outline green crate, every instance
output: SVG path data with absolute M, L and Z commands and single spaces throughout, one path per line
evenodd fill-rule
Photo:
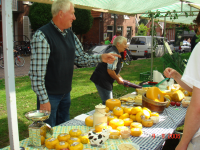
M 151 79 L 150 80 L 151 74 L 151 72 L 149 71 L 141 73 L 140 74 L 140 81 L 150 81 Z

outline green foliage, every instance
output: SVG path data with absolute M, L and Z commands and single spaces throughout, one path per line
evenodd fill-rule
M 146 25 L 148 22 L 148 20 L 146 19 L 140 19 L 139 24 L 141 25 L 142 24 Z
M 148 27 L 143 24 L 143 23 L 141 24 L 140 24 L 138 28 L 138 32 L 137 35 L 146 36 L 149 29 L 150 28 L 146 28 Z
M 34 30 L 32 31 L 36 31 L 39 28 L 48 23 L 52 18 L 51 10 L 51 6 L 50 4 L 34 3 L 33 4 L 30 8 L 29 14 L 29 18 L 31 23 L 31 28 Z
M 73 32 L 75 32 L 77 34 L 84 34 L 88 32 L 91 28 L 93 24 L 93 18 L 91 14 L 91 11 L 89 10 L 75 8 L 75 13 L 76 19 L 77 20 L 73 21 L 72 28 Z

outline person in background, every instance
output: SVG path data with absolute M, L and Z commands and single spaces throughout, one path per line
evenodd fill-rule
M 167 78 L 174 78 L 175 80 L 181 87 L 190 92 L 192 92 L 192 96 L 190 104 L 187 110 L 185 118 L 183 134 L 181 139 L 177 147 L 176 146 L 176 150 L 199 150 L 200 146 L 200 98 L 200 59 L 198 58 L 200 55 L 200 42 L 198 42 L 194 48 L 193 52 L 191 54 L 183 75 L 183 76 L 180 74 L 175 70 L 171 68 L 167 68 L 165 69 L 164 74 Z M 199 13 L 196 19 L 197 27 L 198 25 L 198 30 L 200 30 L 200 13 Z
M 108 45 L 112 42 L 109 41 L 109 37 L 106 37 L 105 41 L 105 45 Z
M 119 58 L 115 60 L 113 64 L 101 63 L 98 64 L 90 79 L 95 85 L 102 100 L 102 104 L 106 105 L 105 104 L 105 102 L 108 98 L 109 99 L 113 98 L 112 90 L 114 81 L 116 80 L 118 84 L 120 84 L 124 85 L 123 79 L 120 75 L 119 73 L 120 73 L 122 65 L 122 58 Z M 121 36 L 118 36 L 114 39 L 113 46 L 107 50 L 106 51 L 105 53 L 112 53 L 119 54 L 124 52 L 127 47 L 127 40 L 125 37 Z
M 197 17 L 193 22 L 197 24 L 197 28 L 195 29 L 195 33 L 196 33 L 193 37 L 191 41 L 191 50 L 192 52 L 195 46 L 200 40 L 197 39 L 200 38 L 200 32 L 199 28 L 200 24 L 200 15 L 197 16 Z
M 76 19 L 74 7 L 73 3 L 68 0 L 56 0 L 52 5 L 51 11 L 53 17 L 51 21 L 47 24 L 37 30 L 33 36 L 31 43 L 31 57 L 29 74 L 33 91 L 37 94 L 37 109 L 50 111 L 51 113 L 49 118 L 45 122 L 52 126 L 52 127 L 67 121 L 71 118 L 69 112 L 71 102 L 70 95 L 72 80 L 74 64 L 81 66 L 91 66 L 95 63 L 101 62 L 110 63 L 112 64 L 116 58 L 114 56 L 120 57 L 119 55 L 113 54 L 106 54 L 89 56 L 88 54 L 83 52 L 82 46 L 79 40 L 75 34 L 69 29 L 72 25 L 72 22 Z
M 118 31 L 117 30 L 116 35 L 114 35 L 111 41 L 111 44 L 113 44 L 113 42 L 116 37 L 121 35 L 121 33 L 122 32 Z

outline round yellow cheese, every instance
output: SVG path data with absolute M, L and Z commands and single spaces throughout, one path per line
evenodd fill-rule
M 119 131 L 125 130 L 129 130 L 129 128 L 125 126 L 118 126 L 116 129 Z
M 45 146 L 49 149 L 55 149 L 56 144 L 60 142 L 59 141 L 57 138 L 49 138 L 45 140 Z
M 70 145 L 75 142 L 81 142 L 79 138 L 75 137 L 71 137 L 68 141 L 68 142 Z
M 135 137 L 141 136 L 143 132 L 141 128 L 131 128 L 131 135 L 133 136 L 137 136 Z
M 110 108 L 109 109 L 109 110 L 113 110 L 115 106 L 116 107 L 120 107 L 121 105 L 121 101 L 117 99 L 109 99 L 107 100 L 106 101 L 106 107 Z
M 119 138 L 120 134 L 120 132 L 118 130 L 112 129 L 110 132 L 109 138 L 111 139 L 115 139 Z
M 131 122 L 130 128 L 142 128 L 142 124 L 138 122 L 133 122 L 132 124 Z
M 82 134 L 78 137 L 80 140 L 82 144 L 86 144 L 89 143 L 88 135 L 89 134 L 85 133 L 83 134 Z
M 138 112 L 142 112 L 142 107 L 138 106 L 137 107 L 133 107 L 131 110 L 131 114 L 132 114 L 136 115 Z
M 124 108 L 124 113 L 132 114 L 131 111 L 133 107 L 127 106 Z
M 101 132 L 103 128 L 104 129 L 107 129 L 107 123 L 100 123 L 96 125 L 95 126 L 95 131 L 97 132 Z
M 80 129 L 71 129 L 69 132 L 70 136 L 73 137 L 79 137 L 82 133 Z
M 93 116 L 88 116 L 87 118 L 86 116 L 85 122 L 86 126 L 93 127 Z
M 109 122 L 109 126 L 110 126 L 114 129 L 115 129 L 119 126 L 124 126 L 124 121 L 120 119 L 114 119 Z
M 152 116 L 158 116 L 159 118 L 159 113 L 153 112 L 149 115 Z
M 153 126 L 153 120 L 149 119 L 143 119 L 142 121 L 142 125 L 145 127 L 149 127 Z
M 69 150 L 82 150 L 83 148 L 83 144 L 79 142 L 75 142 L 71 144 L 70 143 Z
M 57 139 L 60 141 L 66 141 L 67 143 L 68 139 L 69 141 L 70 135 L 66 133 L 62 133 L 58 135 Z
M 114 107 L 113 112 L 115 116 L 121 116 L 123 113 L 123 109 L 120 107 Z
M 67 149 L 69 146 L 69 144 L 67 142 L 63 141 L 59 142 L 58 142 L 55 147 L 56 149 L 57 150 Z
M 123 118 L 124 124 L 124 126 L 130 126 L 131 123 L 133 123 L 133 120 L 129 118 L 125 118 L 124 120 Z
M 120 119 L 122 119 L 129 118 L 129 114 L 127 113 L 122 114 L 119 118 Z
M 109 122 L 114 119 L 117 119 L 117 117 L 112 115 L 109 115 L 107 118 L 108 122 Z
M 136 115 L 131 114 L 129 117 L 130 117 L 131 120 L 132 118 L 133 122 L 136 122 Z

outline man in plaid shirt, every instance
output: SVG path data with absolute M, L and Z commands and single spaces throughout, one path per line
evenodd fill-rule
M 89 56 L 88 54 L 83 52 L 82 46 L 80 42 L 74 33 L 69 29 L 72 25 L 72 23 L 76 18 L 74 14 L 74 7 L 73 3 L 68 0 L 56 0 L 52 5 L 52 12 L 53 18 L 49 23 L 37 30 L 32 39 L 31 44 L 31 58 L 29 75 L 31 80 L 32 89 L 36 93 L 37 97 L 37 109 L 50 111 L 51 113 L 49 119 L 45 122 L 52 126 L 60 124 L 69 120 L 70 118 L 69 111 L 71 100 L 70 95 L 74 64 L 81 66 L 91 66 L 95 63 L 104 62 L 112 64 L 116 58 L 114 56 L 121 57 L 116 54 L 106 54 Z

